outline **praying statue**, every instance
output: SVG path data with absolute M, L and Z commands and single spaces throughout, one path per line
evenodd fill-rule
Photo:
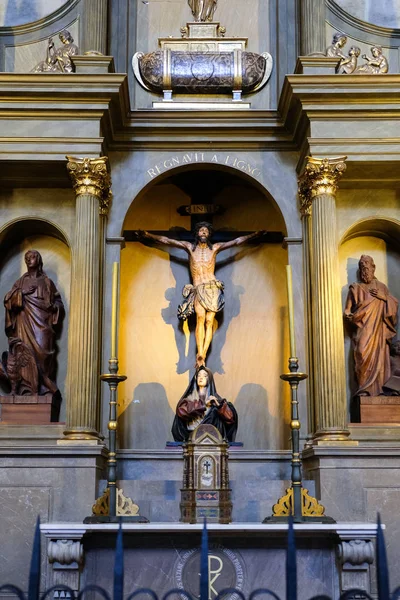
M 212 22 L 213 20 L 214 13 L 217 7 L 217 0 L 188 0 L 189 6 L 191 9 L 194 18 L 196 22 Z
M 215 277 L 216 256 L 221 251 L 244 244 L 250 240 L 262 235 L 265 231 L 260 231 L 223 243 L 211 243 L 213 230 L 212 225 L 206 222 L 200 222 L 195 227 L 195 239 L 194 243 L 172 239 L 165 236 L 155 235 L 145 231 L 140 231 L 140 239 L 151 239 L 161 244 L 185 250 L 189 256 L 189 265 L 192 282 L 184 287 L 183 292 L 184 300 L 178 309 L 178 319 L 185 320 L 192 314 L 196 314 L 196 328 L 195 332 L 197 351 L 196 366 L 205 365 L 206 356 L 212 340 L 215 315 L 224 308 L 224 283 Z
M 64 311 L 63 303 L 54 283 L 43 270 L 43 262 L 40 253 L 34 250 L 25 253 L 25 261 L 27 268 L 27 272 L 15 282 L 11 290 L 6 295 L 4 299 L 5 311 L 5 330 L 9 344 L 9 351 L 2 354 L 1 375 L 10 383 L 12 395 L 39 396 L 49 394 L 55 395 L 58 391 L 55 379 L 55 332 L 54 327 L 61 322 Z
M 390 343 L 396 334 L 398 302 L 390 293 L 386 285 L 376 279 L 375 274 L 375 266 L 372 256 L 362 255 L 359 262 L 359 270 L 360 282 L 350 285 L 344 313 L 345 318 L 354 326 L 354 333 L 353 338 L 355 369 L 358 386 L 355 396 L 377 396 L 384 393 L 383 387 L 391 375 L 390 352 Z
M 238 425 L 238 416 L 233 404 L 220 397 L 216 390 L 212 372 L 207 367 L 201 366 L 197 370 L 184 394 L 178 403 L 176 410 L 176 414 L 172 428 L 172 434 L 175 441 L 184 442 L 188 440 L 190 435 L 199 425 L 208 424 L 212 425 L 218 429 L 224 439 L 230 442 L 234 442 Z

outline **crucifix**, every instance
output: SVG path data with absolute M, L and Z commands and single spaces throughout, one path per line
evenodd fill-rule
M 222 251 L 249 243 L 282 243 L 284 238 L 282 232 L 268 232 L 264 231 L 248 232 L 233 232 L 221 231 L 214 233 L 212 223 L 212 216 L 220 211 L 220 207 L 211 202 L 205 205 L 196 202 L 199 193 L 195 192 L 192 197 L 192 204 L 178 208 L 178 213 L 190 215 L 193 232 L 185 231 L 176 232 L 166 231 L 124 231 L 124 237 L 126 241 L 153 242 L 166 246 L 184 250 L 188 254 L 189 262 L 189 267 L 192 283 L 185 286 L 183 290 L 183 300 L 178 309 L 178 319 L 185 320 L 194 313 L 196 317 L 196 325 L 195 334 L 197 351 L 195 367 L 205 366 L 207 353 L 213 337 L 213 325 L 216 313 L 223 310 L 225 303 L 223 282 L 217 279 L 215 275 L 216 257 Z M 204 197 L 204 188 L 201 195 Z M 206 215 L 207 221 L 203 220 Z
M 210 472 L 211 466 L 212 466 L 210 462 L 211 461 L 206 460 L 203 464 L 205 468 L 205 473 L 207 476 Z

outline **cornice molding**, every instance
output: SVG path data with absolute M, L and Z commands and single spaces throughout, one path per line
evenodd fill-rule
M 349 121 L 349 128 L 358 122 L 400 120 L 400 74 L 353 76 L 325 75 L 288 75 L 285 79 L 278 110 L 198 111 L 130 110 L 127 78 L 125 74 L 104 73 L 100 74 L 12 74 L 0 73 L 0 120 L 7 126 L 0 140 L 0 157 L 4 160 L 62 160 L 66 153 L 88 156 L 99 156 L 115 150 L 129 151 L 138 149 L 171 150 L 197 149 L 234 150 L 275 150 L 298 151 L 304 155 L 309 153 L 310 141 L 321 148 L 320 156 L 335 156 L 342 153 L 349 154 L 349 161 L 356 154 L 371 154 L 394 155 L 400 151 L 399 137 L 375 137 L 373 128 L 368 134 L 368 138 L 348 135 L 345 128 L 330 137 L 321 130 L 315 135 L 310 129 L 310 122 Z M 68 135 L 59 135 L 59 121 L 71 121 L 74 127 L 68 130 Z M 90 138 L 75 124 L 95 122 Z M 362 149 L 368 143 L 370 150 Z M 339 149 L 339 142 L 345 146 Z M 325 146 L 330 148 L 325 154 Z

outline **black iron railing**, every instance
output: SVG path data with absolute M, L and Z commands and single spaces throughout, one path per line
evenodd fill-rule
M 124 561 L 123 534 L 121 525 L 117 536 L 113 582 L 113 594 L 111 598 L 109 593 L 101 587 L 93 584 L 85 586 L 77 595 L 69 586 L 59 585 L 53 586 L 41 594 L 40 589 L 41 563 L 40 522 L 38 517 L 35 531 L 30 570 L 27 596 L 19 587 L 7 584 L 0 586 L 0 593 L 13 594 L 21 600 L 51 600 L 55 592 L 64 592 L 65 596 L 74 600 L 81 600 L 87 592 L 94 592 L 105 600 L 124 600 Z M 388 569 L 384 537 L 379 514 L 377 525 L 376 552 L 377 590 L 378 600 L 400 600 L 400 587 L 390 594 Z M 297 573 L 295 535 L 292 518 L 290 519 L 288 529 L 287 557 L 286 562 L 286 600 L 297 600 Z M 202 534 L 200 573 L 200 600 L 209 600 L 208 543 L 208 536 L 207 527 L 205 522 Z M 239 590 L 228 588 L 220 591 L 214 600 L 227 600 L 232 598 L 246 600 L 245 595 Z M 373 600 L 371 596 L 361 589 L 350 589 L 341 595 L 340 600 L 346 600 L 358 598 Z M 184 600 L 196 600 L 189 592 L 181 589 L 172 589 L 162 596 L 162 600 L 167 600 L 175 595 Z M 153 590 L 146 588 L 140 588 L 126 596 L 126 600 L 131 600 L 140 595 L 146 595 L 153 600 L 159 600 L 158 596 Z M 277 594 L 266 588 L 255 589 L 249 596 L 247 600 L 253 600 L 259 596 L 268 596 L 277 600 L 281 600 Z M 318 595 L 309 600 L 331 600 L 328 596 Z

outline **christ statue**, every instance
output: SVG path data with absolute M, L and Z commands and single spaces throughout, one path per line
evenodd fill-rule
M 196 316 L 196 327 L 195 334 L 197 350 L 196 367 L 204 366 L 207 353 L 213 337 L 213 326 L 216 313 L 221 311 L 224 307 L 224 284 L 215 277 L 216 256 L 221 251 L 244 244 L 249 240 L 263 235 L 265 231 L 260 231 L 222 243 L 211 243 L 213 229 L 211 223 L 201 222 L 195 226 L 195 239 L 194 243 L 172 239 L 165 236 L 155 235 L 145 231 L 140 233 L 142 239 L 152 239 L 161 244 L 185 250 L 189 256 L 189 266 L 192 283 L 185 286 L 183 292 L 184 300 L 178 309 L 178 317 L 182 320 L 186 320 L 194 312 Z

